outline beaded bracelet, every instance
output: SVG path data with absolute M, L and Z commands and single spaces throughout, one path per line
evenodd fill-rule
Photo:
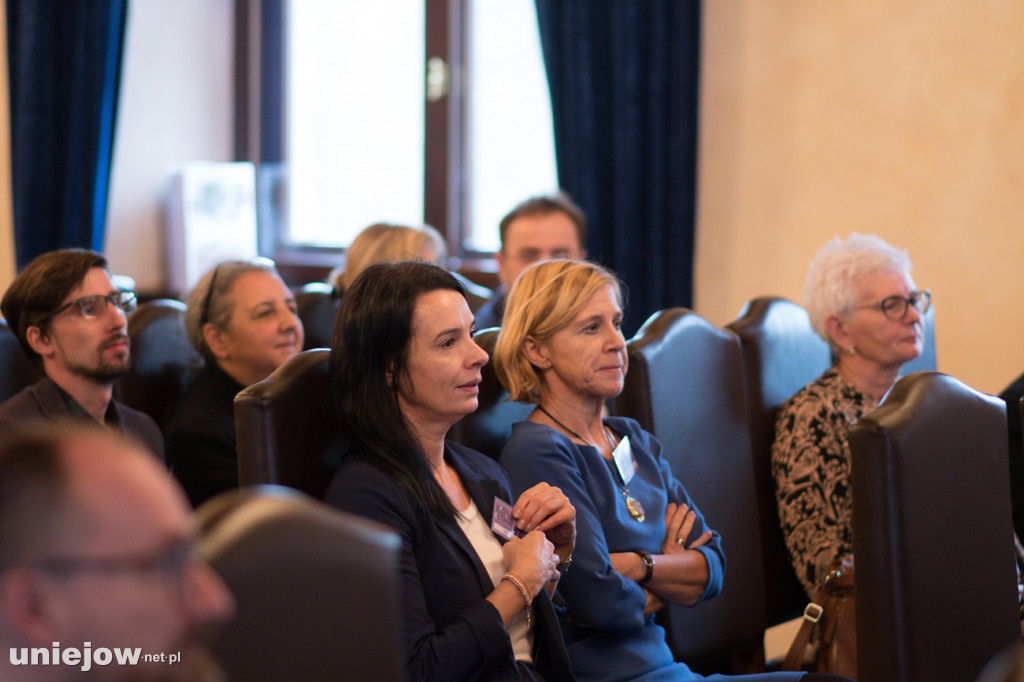
M 503 575 L 501 580 L 510 582 L 519 592 L 523 598 L 525 603 L 525 610 L 527 626 L 531 628 L 533 619 L 532 608 L 532 601 L 526 588 L 522 581 L 510 572 Z

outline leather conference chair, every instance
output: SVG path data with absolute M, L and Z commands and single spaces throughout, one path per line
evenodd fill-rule
M 398 562 L 400 540 L 397 534 L 380 524 L 339 511 L 293 490 L 276 486 L 261 486 L 226 492 L 204 503 L 197 511 L 201 532 L 200 550 L 234 595 L 238 614 L 216 637 L 211 647 L 228 680 L 356 680 L 398 682 L 405 654 L 400 638 Z
M 295 294 L 298 316 L 303 323 L 304 331 L 304 350 L 315 348 L 329 348 L 332 340 L 334 316 L 340 299 L 336 297 L 334 287 L 324 282 L 313 282 L 303 285 Z
M 622 394 L 614 402 L 614 413 L 636 419 L 642 427 L 657 436 L 674 474 L 686 487 L 710 525 L 722 535 L 728 563 L 722 591 L 717 597 L 691 608 L 669 606 L 657 615 L 675 656 L 703 673 L 750 673 L 764 670 L 763 638 L 766 627 L 761 545 L 739 343 L 735 333 L 718 329 L 697 314 L 682 308 L 672 308 L 654 314 L 628 343 L 629 369 Z
M 240 485 L 279 484 L 300 490 L 316 498 L 321 498 L 340 463 L 345 446 L 329 385 L 328 370 L 329 351 L 325 349 L 311 349 L 292 356 L 267 378 L 242 390 L 234 400 Z
M 128 332 L 131 342 L 132 365 L 130 372 L 118 380 L 118 393 L 120 400 L 129 406 L 146 413 L 160 424 L 182 396 L 196 369 L 202 365 L 202 357 L 189 340 L 185 325 L 186 304 L 169 298 L 143 302 L 128 318 Z
M 778 297 L 761 297 L 747 303 L 736 320 L 726 326 L 739 336 L 744 371 L 755 484 L 761 528 L 767 623 L 769 627 L 788 621 L 801 615 L 809 600 L 793 570 L 781 531 L 771 467 L 771 449 L 774 438 L 776 415 L 782 403 L 829 368 L 831 364 L 830 348 L 814 331 L 803 308 L 789 300 Z
M 0 318 L 0 404 L 35 382 L 41 377 L 41 372 L 21 346 L 15 334 L 4 319 Z
M 1021 639 L 1006 457 L 1005 407 L 998 399 L 979 393 L 950 376 L 935 372 L 918 372 L 899 379 L 877 410 L 862 417 L 851 429 L 853 511 L 859 680 L 951 682 L 976 679 L 988 661 L 1005 647 Z
M 1009 473 L 1011 485 L 1012 512 L 1015 530 L 1019 537 L 1024 537 L 1024 442 L 1022 438 L 1021 399 L 1024 394 L 1024 373 L 1018 377 L 998 395 L 1004 401 L 1006 408 L 1008 444 Z
M 465 416 L 453 426 L 449 433 L 449 438 L 497 460 L 511 433 L 512 424 L 525 420 L 533 410 L 533 405 L 508 401 L 509 394 L 498 380 L 492 359 L 481 369 L 482 379 L 479 389 L 477 410 Z M 476 332 L 475 340 L 492 358 L 496 340 L 500 329 L 490 328 Z

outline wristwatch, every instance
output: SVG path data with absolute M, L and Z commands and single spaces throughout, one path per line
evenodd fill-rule
M 645 569 L 645 576 L 637 583 L 641 586 L 646 585 L 651 579 L 653 575 L 654 563 L 653 556 L 648 552 L 644 550 L 638 550 L 634 552 L 642 559 Z
M 557 569 L 561 575 L 564 575 L 571 565 L 573 560 L 571 551 L 567 558 L 563 561 L 557 564 Z

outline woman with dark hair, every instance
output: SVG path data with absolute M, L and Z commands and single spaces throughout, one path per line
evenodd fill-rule
M 489 357 L 473 340 L 473 318 L 460 283 L 443 269 L 426 263 L 402 262 L 370 266 L 346 291 L 337 315 L 330 359 L 330 377 L 343 428 L 351 446 L 327 492 L 325 501 L 340 509 L 387 524 L 401 535 L 402 626 L 409 653 L 404 665 L 406 678 L 417 680 L 470 680 L 573 679 L 549 596 L 561 572 L 567 568 L 575 542 L 575 511 L 561 491 L 546 484 L 535 485 L 513 502 L 508 480 L 496 461 L 444 439 L 450 426 L 477 407 L 481 369 Z

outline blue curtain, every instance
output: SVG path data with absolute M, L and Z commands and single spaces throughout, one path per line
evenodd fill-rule
M 692 307 L 700 29 L 701 2 L 695 0 L 536 0 L 544 60 L 551 90 L 556 151 L 560 186 L 576 200 L 588 218 L 587 255 L 614 270 L 624 280 L 629 298 L 624 329 L 630 336 L 651 313 L 669 306 Z
M 82 247 L 102 251 L 128 0 L 6 0 L 10 89 L 13 198 L 15 242 L 19 269 L 40 253 L 59 248 Z

